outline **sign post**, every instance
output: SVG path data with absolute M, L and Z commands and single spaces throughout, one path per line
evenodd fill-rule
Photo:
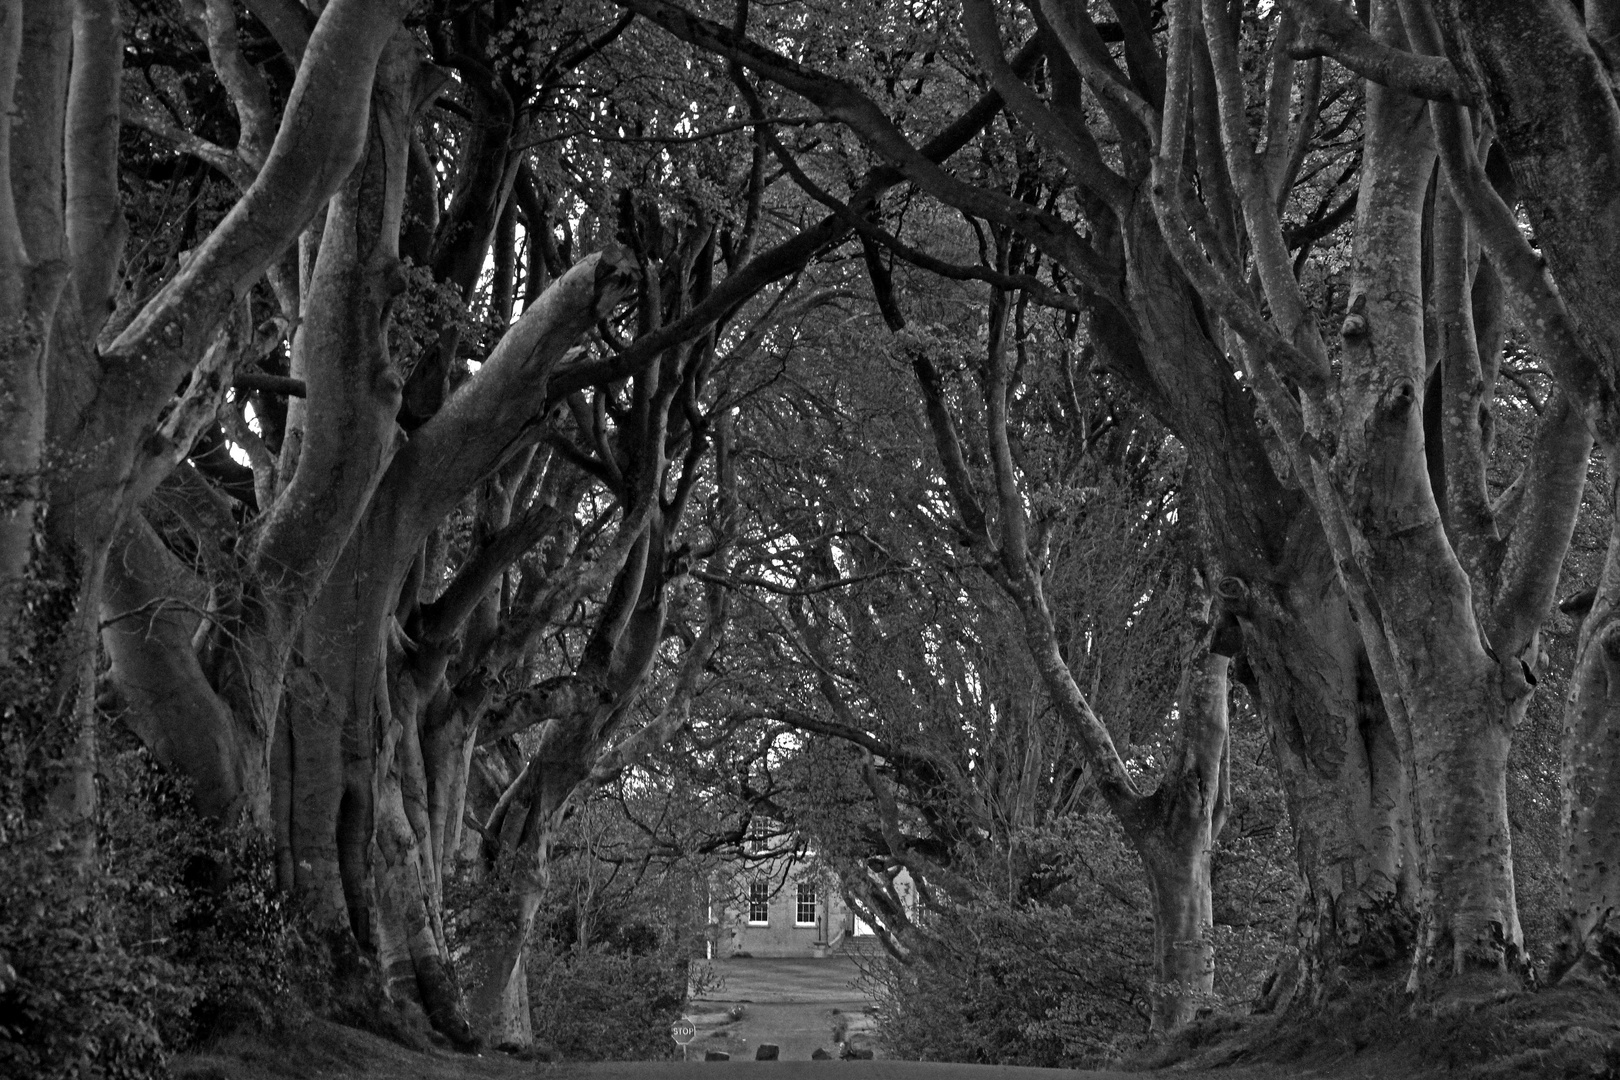
M 689 1060 L 688 1051 L 689 1044 L 696 1038 L 697 1030 L 695 1023 L 689 1018 L 682 1016 L 671 1024 L 671 1038 L 683 1048 L 683 1060 Z

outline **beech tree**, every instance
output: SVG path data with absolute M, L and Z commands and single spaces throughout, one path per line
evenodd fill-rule
M 244 139 L 256 173 L 235 209 L 156 294 L 98 344 L 113 297 L 123 230 L 117 200 L 120 32 L 116 4 L 18 4 L 7 7 L 3 78 L 7 100 L 5 261 L 18 332 L 6 334 L 7 472 L 18 497 L 6 506 L 6 605 L 0 615 L 8 650 L 27 649 L 47 631 L 37 623 L 71 609 L 74 628 L 44 652 L 28 650 L 26 659 L 54 667 L 59 700 L 70 701 L 78 743 L 73 755 L 78 816 L 87 815 L 94 756 L 92 715 L 97 631 L 107 557 L 133 508 L 176 468 L 223 393 L 234 354 L 248 343 L 214 345 L 232 310 L 338 188 L 365 151 L 374 73 L 398 25 L 401 4 L 337 3 L 299 43 L 305 62 L 289 93 L 287 117 L 272 146 Z M 53 606 L 24 598 L 30 576 L 65 598 Z M 179 398 L 173 391 L 200 362 L 204 367 Z
M 1202 25 L 1219 86 L 1223 144 L 1280 341 L 1298 350 L 1294 357 L 1275 349 L 1250 367 L 1275 429 L 1281 431 L 1335 551 L 1384 701 L 1413 778 L 1422 877 L 1421 924 L 1409 983 L 1487 972 L 1515 977 L 1525 964 L 1514 894 L 1504 772 L 1511 731 L 1534 687 L 1538 628 L 1547 615 L 1582 490 L 1590 435 L 1577 404 L 1563 399 L 1548 411 L 1522 480 L 1494 499 L 1484 483 L 1490 444 L 1487 401 L 1501 363 L 1500 304 L 1491 263 L 1477 261 L 1446 192 L 1437 192 L 1431 209 L 1433 290 L 1423 288 L 1421 234 L 1434 155 L 1421 101 L 1374 82 L 1369 87 L 1351 293 L 1339 334 L 1342 344 L 1336 377 L 1287 266 L 1268 266 L 1260 251 L 1280 248 L 1280 228 L 1250 153 L 1229 29 L 1207 10 Z M 1179 222 L 1179 166 L 1162 173 L 1161 215 Z M 1388 44 L 1404 32 L 1398 11 L 1375 7 L 1371 32 Z M 1423 393 L 1438 396 L 1439 424 L 1424 428 Z M 1198 14 L 1188 8 L 1183 33 L 1194 37 Z M 1257 342 L 1274 324 L 1260 324 L 1252 332 Z M 1203 271 L 1189 250 L 1183 264 Z M 1425 335 L 1425 299 L 1433 332 Z M 1206 244 L 1201 257 L 1218 266 Z
M 1403 75 L 1420 66 L 1436 71 L 1459 92 L 1429 103 L 1445 175 L 1479 243 L 1500 266 L 1521 317 L 1543 346 L 1561 386 L 1581 405 L 1609 468 L 1611 506 L 1615 489 L 1615 365 L 1614 276 L 1602 258 L 1614 185 L 1612 156 L 1620 123 L 1605 44 L 1612 37 L 1614 14 L 1606 5 L 1516 13 L 1490 11 L 1486 5 L 1456 4 L 1412 9 L 1407 52 L 1395 54 L 1393 68 Z M 1616 628 L 1615 586 L 1620 546 L 1612 532 L 1607 557 L 1582 629 L 1566 717 L 1564 754 L 1565 934 L 1560 950 L 1566 982 L 1602 985 L 1613 977 L 1617 960 L 1613 919 L 1615 832 L 1609 822 L 1617 788 L 1612 662 L 1608 658 Z M 1491 184 L 1491 158 L 1479 149 L 1489 139 L 1512 166 L 1512 187 Z M 1530 247 L 1511 212 L 1518 201 L 1526 211 L 1540 254 Z

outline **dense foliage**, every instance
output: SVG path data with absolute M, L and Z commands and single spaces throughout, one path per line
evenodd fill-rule
M 276 885 L 270 847 L 254 829 L 222 829 L 196 815 L 183 782 L 160 772 L 143 750 L 131 748 L 103 762 L 102 813 L 95 836 L 97 866 L 88 871 L 64 858 L 61 848 L 39 832 L 7 835 L 8 864 L 0 886 L 0 931 L 7 967 L 0 993 L 0 1064 L 9 1075 L 45 1078 L 103 1076 L 120 1080 L 161 1074 L 171 1053 L 247 1025 L 268 1032 L 335 1003 L 326 948 Z
M 627 1061 L 656 1060 L 671 1057 L 674 1045 L 668 1036 L 671 1023 L 681 1015 L 686 1001 L 689 949 L 680 947 L 641 952 L 605 944 L 556 950 L 550 942 L 537 944 L 529 955 L 529 994 L 534 1013 L 537 1044 L 570 1061 Z
M 1152 971 L 1145 961 L 1152 929 L 1144 915 L 1144 884 L 1127 847 L 1108 825 L 1094 818 L 1014 839 L 1058 884 L 1040 899 L 1020 902 L 1007 897 L 1004 865 L 963 868 L 977 887 L 960 901 L 953 898 L 918 919 L 927 937 L 908 964 L 891 964 L 877 969 L 883 1037 L 894 1055 L 905 1059 L 1076 1068 L 1110 1060 L 1142 1038 L 1147 1028 Z

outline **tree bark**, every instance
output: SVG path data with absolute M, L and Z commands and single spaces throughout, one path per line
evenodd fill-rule
M 309 43 L 274 145 L 253 184 L 178 274 L 161 289 L 93 365 L 88 354 L 77 356 L 64 368 L 60 409 L 53 397 L 51 433 L 64 446 L 96 446 L 98 450 L 52 488 L 53 517 L 81 544 L 104 551 L 127 508 L 142 499 L 191 447 L 182 430 L 171 430 L 161 417 L 175 387 L 214 340 L 223 319 L 349 174 L 364 149 L 371 86 L 377 58 L 396 29 L 400 0 L 333 0 L 324 10 Z
M 1559 978 L 1565 983 L 1611 986 L 1620 974 L 1620 825 L 1620 518 L 1615 518 L 1593 607 L 1582 624 L 1565 715 L 1561 786 L 1564 846 L 1561 870 L 1564 893 L 1563 934 L 1558 953 Z
M 1296 922 L 1302 967 L 1286 983 L 1305 1002 L 1318 1002 L 1358 974 L 1392 969 L 1411 955 L 1417 895 L 1408 783 L 1325 535 L 1307 501 L 1274 471 L 1250 397 L 1242 392 L 1210 331 L 1200 300 L 1177 269 L 1143 198 L 1120 234 L 1126 261 L 1126 316 L 1098 308 L 1091 328 L 1101 359 L 1136 391 L 1142 403 L 1188 447 L 1195 493 L 1215 559 L 1250 590 L 1241 618 L 1244 658 L 1273 747 L 1295 837 L 1296 867 L 1304 890 Z
M 1424 458 L 1421 404 L 1426 378 L 1420 269 L 1423 203 L 1435 155 L 1421 102 L 1371 83 L 1368 88 L 1366 144 L 1357 217 L 1351 309 L 1341 332 L 1346 348 L 1338 447 L 1321 499 L 1344 499 L 1343 514 L 1352 531 L 1352 556 L 1364 575 L 1366 594 L 1352 599 L 1373 653 L 1381 689 L 1413 772 L 1423 870 L 1423 926 L 1409 984 L 1415 987 L 1430 972 L 1444 979 L 1476 972 L 1517 977 L 1526 965 L 1515 901 L 1506 801 L 1506 759 L 1514 716 L 1529 692 L 1516 655 L 1501 663 L 1487 649 L 1474 608 L 1471 583 L 1445 533 Z M 1375 21 L 1375 33 L 1400 40 L 1400 19 L 1386 3 Z
M 17 52 L 17 23 L 5 21 L 4 74 L 13 79 L 7 152 L 7 204 L 1 218 L 0 288 L 13 286 L 23 253 L 34 276 L 18 308 L 33 329 L 6 342 L 42 352 L 8 358 L 4 378 L 16 384 L 23 415 L 6 418 L 3 470 L 22 467 L 25 501 L 38 501 L 38 432 L 58 450 L 62 464 L 50 474 L 40 564 L 73 599 L 35 605 L 75 631 L 56 635 L 57 658 L 33 657 L 70 680 L 57 696 L 77 733 L 72 782 L 81 803 L 93 794 L 95 658 L 100 616 L 131 616 L 130 610 L 106 610 L 102 585 L 110 549 L 128 513 L 183 457 L 223 391 L 232 351 L 218 333 L 240 298 L 348 171 L 363 131 L 373 60 L 394 28 L 392 3 L 336 0 L 327 9 L 292 94 L 288 117 L 262 174 L 235 209 L 117 340 L 98 350 L 95 341 L 106 317 L 119 249 L 116 149 L 121 44 L 114 5 L 97 0 L 22 5 L 26 51 Z M 223 718 L 213 703 L 201 698 L 177 717 L 180 743 L 199 738 L 213 746 L 199 761 L 206 797 L 217 809 L 235 806 L 230 780 L 244 758 L 228 745 L 237 732 L 196 728 L 204 717 Z M 12 596 L 17 516 L 9 516 L 0 547 L 8 553 L 0 595 Z M 116 668 L 129 674 L 131 636 L 115 629 Z M 114 590 L 132 596 L 144 588 L 119 565 Z M 49 356 L 49 384 L 42 400 L 34 363 Z M 0 602 L 7 637 L 15 624 L 9 599 Z M 171 634 L 168 614 L 155 608 L 144 613 Z M 153 568 L 162 562 L 150 548 L 134 561 Z M 178 402 L 173 391 L 190 370 L 194 377 Z M 143 678 L 135 700 L 153 692 L 156 683 Z M 165 693 L 197 682 L 183 662 L 185 680 Z M 13 73 L 20 58 L 29 64 L 19 81 Z M 39 525 L 37 509 L 26 515 L 30 530 Z M 51 283 L 35 272 L 49 266 Z
M 1501 8 L 1480 2 L 1457 3 L 1458 24 L 1478 62 L 1497 133 L 1556 289 L 1554 293 L 1519 237 L 1480 226 L 1493 256 L 1511 269 L 1504 276 L 1527 324 L 1540 337 L 1563 387 L 1577 399 L 1611 463 L 1611 496 L 1615 489 L 1613 464 L 1620 445 L 1620 320 L 1616 316 L 1620 293 L 1608 254 L 1620 229 L 1620 113 L 1608 61 L 1593 42 L 1609 43 L 1615 26 L 1608 5 L 1588 5 L 1588 27 L 1575 9 Z M 1616 579 L 1620 532 L 1618 524 L 1612 533 L 1595 601 L 1581 629 L 1565 714 L 1562 770 L 1564 927 L 1557 965 L 1567 982 L 1612 985 L 1620 976 L 1620 957 L 1612 923 L 1620 861 L 1620 834 L 1611 825 L 1620 790 L 1615 744 L 1620 728 L 1620 705 L 1616 701 Z M 1472 220 L 1498 209 L 1454 182 Z
M 59 484 L 77 462 L 63 465 L 51 444 L 60 334 L 64 294 L 76 269 L 67 234 L 72 224 L 64 198 L 104 191 L 115 179 L 68 168 L 103 149 L 105 140 L 87 136 L 86 129 L 117 109 L 117 76 L 95 78 L 89 69 L 121 48 L 115 26 L 91 25 L 106 14 L 100 3 L 70 5 L 23 0 L 0 10 L 0 102 L 7 114 L 0 137 L 0 367 L 0 669 L 27 768 L 21 772 L 24 804 L 61 836 L 71 869 L 83 878 L 94 869 L 97 745 L 94 705 L 96 597 L 105 567 L 106 548 L 84 551 L 63 543 L 50 510 Z M 74 31 L 85 34 L 83 62 L 74 81 L 71 59 Z
M 1155 979 L 1152 1031 L 1160 1037 L 1187 1023 L 1211 997 L 1214 977 L 1209 857 L 1224 816 L 1227 739 L 1227 674 L 1239 637 L 1235 621 L 1218 647 L 1206 642 L 1186 664 L 1181 702 L 1182 728 L 1175 759 L 1152 795 L 1141 795 L 1127 773 L 1106 728 L 1096 716 L 1064 658 L 1046 595 L 1042 572 L 1028 551 L 1028 523 L 1008 432 L 1008 402 L 1013 390 L 1007 331 L 1008 306 L 1004 294 L 993 292 L 989 314 L 989 370 L 984 392 L 987 435 L 994 479 L 995 535 L 966 470 L 961 444 L 931 364 L 921 358 L 914 361 L 934 436 L 963 529 L 983 565 L 1017 607 L 1022 618 L 1024 642 L 1054 704 L 1095 773 L 1097 788 L 1119 821 L 1147 872 L 1154 901 Z
M 507 816 L 502 857 L 515 888 L 514 925 L 504 933 L 497 930 L 475 951 L 470 967 L 477 987 L 470 1004 L 483 1040 L 499 1048 L 520 1049 L 533 1045 L 533 1031 L 527 989 L 525 956 L 536 915 L 549 882 L 551 843 L 570 795 L 589 773 L 590 747 L 584 735 L 589 729 L 607 727 L 620 704 L 607 694 L 600 707 L 549 720 L 540 745 L 522 779 L 527 780 L 524 803 Z
M 330 204 L 319 256 L 302 299 L 298 346 L 308 359 L 303 374 L 310 396 L 300 465 L 250 532 L 237 599 L 224 616 L 212 620 L 203 654 L 210 685 L 189 684 L 196 697 L 187 710 L 147 713 L 145 724 L 180 723 L 182 715 L 232 721 L 211 737 L 235 748 L 230 772 L 211 771 L 209 758 L 158 755 L 167 766 L 189 773 L 212 811 L 228 819 L 242 814 L 262 824 L 271 821 L 270 756 L 290 656 L 304 613 L 333 566 L 394 449 L 399 380 L 390 363 L 386 343 L 388 306 L 398 286 L 397 234 L 404 173 L 401 157 L 409 127 L 432 87 L 409 36 L 395 35 L 377 64 L 367 153 Z M 120 673 L 135 682 L 153 682 L 149 674 L 125 664 Z M 221 341 L 214 348 L 239 351 L 246 343 Z M 300 701 L 291 715 L 305 715 Z
M 1275 590 L 1257 590 L 1245 622 L 1244 657 L 1251 671 L 1259 710 L 1266 722 L 1291 823 L 1302 893 L 1295 923 L 1298 964 L 1279 972 L 1261 1001 L 1267 1011 L 1296 1002 L 1310 1007 L 1338 995 L 1351 981 L 1404 974 L 1415 941 L 1418 883 L 1408 775 L 1325 541 L 1312 523 L 1290 572 L 1281 574 Z
M 28 328 L 16 315 L 26 310 L 28 258 L 18 220 L 11 178 L 13 109 L 22 41 L 22 0 L 7 0 L 0 8 L 0 102 L 6 107 L 0 111 L 0 310 L 7 313 L 0 333 L 0 435 L 0 662 L 10 662 L 17 619 L 21 608 L 24 575 L 31 561 L 44 448 L 46 384 L 42 327 Z
M 242 793 L 253 790 L 258 738 L 254 724 L 243 722 L 214 691 L 192 645 L 209 605 L 208 588 L 184 570 L 144 517 L 137 516 L 123 529 L 111 555 L 104 596 L 103 644 L 111 662 L 111 673 L 126 705 L 125 721 L 159 761 L 189 777 L 196 806 L 204 814 L 228 822 L 242 809 Z
M 501 798 L 486 827 L 485 856 L 510 874 L 516 890 L 515 923 L 505 934 L 492 930 L 476 949 L 474 1013 L 487 1042 L 520 1049 L 534 1043 L 525 958 L 534 921 L 550 879 L 549 847 L 573 800 L 583 798 L 672 737 L 686 724 L 700 676 L 716 651 L 726 624 L 727 600 L 720 586 L 709 589 L 706 624 L 687 651 L 664 706 L 652 721 L 608 746 L 652 670 L 664 625 L 666 603 L 661 526 L 653 522 L 644 548 L 624 568 L 600 617 L 587 660 L 575 677 L 579 692 L 559 697 L 569 705 L 545 724 L 537 750 Z M 735 483 L 728 460 L 726 421 L 721 421 L 718 485 L 721 491 L 720 539 L 709 565 L 723 571 L 733 523 L 729 519 Z M 629 619 L 621 623 L 618 616 L 628 609 Z
M 1275 325 L 1268 329 L 1231 283 L 1212 282 L 1203 258 L 1178 249 L 1178 262 L 1243 333 L 1254 385 L 1317 510 L 1345 586 L 1403 760 L 1412 773 L 1422 874 L 1422 928 L 1408 986 L 1434 981 L 1465 993 L 1474 982 L 1516 978 L 1524 971 L 1506 817 L 1505 764 L 1511 729 L 1533 686 L 1536 627 L 1548 608 L 1559 559 L 1567 544 L 1587 445 L 1565 429 L 1567 411 L 1543 424 L 1524 492 L 1538 492 L 1535 511 L 1490 505 L 1484 497 L 1484 430 L 1477 417 L 1483 369 L 1469 315 L 1471 243 L 1453 222 L 1437 218 L 1436 335 L 1441 353 L 1446 478 L 1452 486 L 1449 523 L 1431 485 L 1421 414 L 1428 374 L 1420 236 L 1435 147 L 1417 100 L 1372 84 L 1368 97 L 1351 300 L 1343 325 L 1342 373 L 1334 373 L 1278 240 L 1274 195 L 1256 174 L 1231 26 L 1216 3 L 1204 3 L 1202 23 L 1214 71 L 1224 152 Z M 1431 33 L 1426 22 L 1405 25 L 1393 2 L 1374 5 L 1372 35 L 1394 49 Z M 1188 225 L 1179 208 L 1179 163 L 1155 164 L 1157 203 L 1169 237 Z M 1180 145 L 1171 105 L 1185 89 L 1166 96 L 1165 143 Z M 1435 112 L 1449 148 L 1460 142 L 1450 112 Z M 1461 181 L 1448 150 L 1447 171 L 1454 186 Z M 1218 266 L 1223 253 L 1199 236 Z
M 1153 905 L 1155 975 L 1152 1031 L 1162 1034 L 1177 1030 L 1213 1004 L 1215 968 L 1210 870 L 1212 852 L 1229 812 L 1228 675 L 1232 657 L 1219 650 L 1234 650 L 1241 641 L 1234 624 L 1224 636 L 1220 625 L 1187 662 L 1180 702 L 1182 729 L 1176 757 L 1156 791 L 1145 801 L 1137 821 L 1125 825 L 1144 862 Z
M 466 759 L 451 742 L 429 742 L 437 756 L 425 759 L 422 727 L 428 716 L 422 688 L 436 685 L 431 671 L 414 687 L 401 682 L 402 650 L 415 650 L 394 618 L 410 569 L 428 534 L 520 441 L 546 401 L 547 379 L 578 336 L 617 305 L 630 280 L 616 255 L 591 256 L 566 274 L 513 325 L 475 377 L 393 457 L 337 564 L 304 622 L 301 652 L 306 699 L 289 701 L 288 857 L 298 889 L 310 891 L 335 925 L 351 930 L 363 947 L 380 949 L 390 990 L 398 1000 L 419 1002 L 439 1031 L 460 1042 L 469 1037 L 465 1008 L 451 970 L 428 799 L 446 772 L 463 770 Z

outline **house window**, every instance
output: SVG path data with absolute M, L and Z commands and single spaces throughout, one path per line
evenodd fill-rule
M 802 926 L 816 925 L 817 920 L 817 892 L 816 885 L 811 882 L 799 882 L 797 886 L 795 912 L 795 926 Z
M 767 883 L 762 881 L 749 882 L 748 891 L 748 924 L 753 925 L 769 925 L 769 887 Z

